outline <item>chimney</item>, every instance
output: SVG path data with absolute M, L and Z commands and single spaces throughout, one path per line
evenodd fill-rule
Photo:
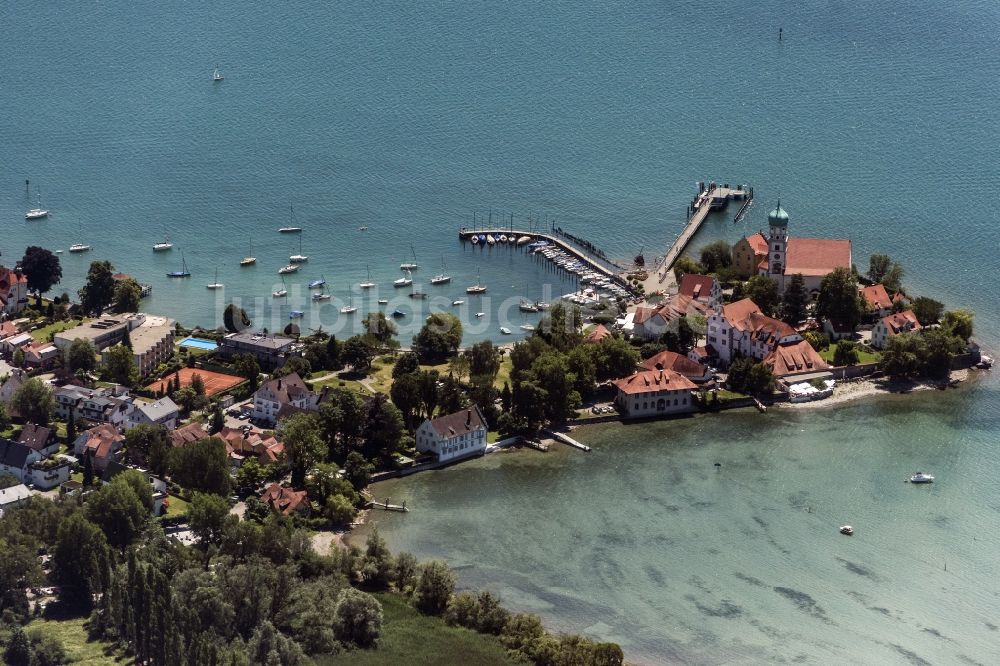
M 280 390 L 282 385 L 281 377 L 280 379 L 279 377 L 277 384 L 277 389 Z
M 471 409 L 469 409 L 468 411 L 467 409 L 467 414 L 466 427 L 471 427 L 472 418 L 471 417 Z

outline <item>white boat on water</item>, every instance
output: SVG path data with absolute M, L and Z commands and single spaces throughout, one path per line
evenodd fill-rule
M 370 273 L 370 268 L 366 266 L 367 270 L 367 280 L 358 284 L 361 289 L 368 289 L 376 286 L 376 284 L 372 281 Z
M 528 236 L 522 236 L 518 238 L 517 237 L 516 244 L 519 246 L 524 245 L 530 242 L 531 240 L 532 239 Z
M 380 299 L 378 299 L 377 303 L 380 305 L 384 305 L 388 304 L 388 299 L 382 298 Z
M 91 248 L 91 246 L 84 244 L 76 243 L 78 244 L 72 244 L 69 248 L 69 252 L 73 253 L 77 253 L 89 251 Z
M 842 525 L 839 529 L 840 533 L 844 535 L 851 536 L 854 534 L 854 530 L 852 526 L 848 525 Z
M 413 280 L 409 270 L 407 269 L 405 276 L 397 279 L 393 282 L 394 287 L 398 288 L 408 286 L 412 284 Z
M 300 266 L 295 264 L 289 264 L 279 269 L 278 274 L 288 274 L 296 272 L 300 269 Z
M 478 312 L 474 315 L 478 318 L 481 318 L 485 316 L 485 313 L 483 312 Z
M 299 253 L 290 255 L 289 260 L 290 263 L 303 263 L 308 261 L 309 257 L 303 254 L 302 253 L 302 237 L 300 234 L 299 239 Z
M 509 335 L 511 334 L 511 330 L 509 328 L 505 327 L 500 327 L 500 333 L 504 335 Z
M 527 323 L 520 325 L 520 329 L 528 332 L 532 332 L 535 330 L 535 326 L 534 326 L 530 324 Z
M 207 284 L 205 288 L 212 290 L 223 288 L 224 286 L 223 284 L 218 282 L 218 267 L 215 270 L 215 278 L 213 283 Z
M 256 258 L 253 254 L 252 237 L 250 240 L 250 250 L 249 254 L 240 261 L 240 266 L 247 266 L 252 265 L 256 263 Z
M 415 255 L 415 251 L 411 243 L 411 253 L 413 257 L 413 262 L 404 262 L 400 264 L 400 269 L 406 271 L 410 271 L 419 268 Z
M 313 302 L 326 301 L 331 300 L 332 296 L 328 293 L 324 291 L 323 291 L 312 294 L 311 298 Z
M 470 286 L 466 288 L 466 293 L 471 294 L 481 294 L 487 292 L 487 287 L 481 284 L 481 281 L 479 272 L 477 269 L 477 281 L 475 285 Z
M 287 289 L 283 288 L 276 290 L 272 292 L 272 297 L 277 298 L 282 298 L 287 296 Z
M 486 242 L 490 245 L 494 245 L 496 241 L 494 237 L 490 234 L 486 236 Z
M 156 252 L 167 251 L 173 248 L 173 243 L 167 240 L 163 240 L 163 241 L 155 243 L 153 246 L 153 251 Z
M 340 313 L 345 314 L 351 314 L 357 311 L 357 307 L 349 304 L 345 304 L 340 310 Z
M 220 82 L 224 80 L 224 76 L 220 72 L 217 66 L 213 72 L 212 78 L 213 82 Z
M 497 240 L 501 243 L 507 243 L 508 238 L 506 234 L 501 234 Z
M 463 299 L 457 299 L 452 302 L 453 306 L 457 307 L 464 304 L 466 301 Z
M 934 476 L 919 471 L 912 475 L 909 479 L 911 483 L 917 484 L 932 483 L 934 482 Z
M 40 189 L 37 190 L 37 202 L 36 207 L 28 209 L 25 214 L 25 220 L 31 220 L 41 219 L 48 216 L 49 212 L 48 210 L 42 208 L 40 193 Z M 29 181 L 26 179 L 26 195 L 30 200 L 29 185 Z

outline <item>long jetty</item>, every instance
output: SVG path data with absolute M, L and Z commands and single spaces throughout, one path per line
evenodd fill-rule
M 730 200 L 751 200 L 753 195 L 753 189 L 746 186 L 731 187 L 727 184 L 721 185 L 711 182 L 707 187 L 701 184 L 700 191 L 688 207 L 688 218 L 685 226 L 665 255 L 663 260 L 657 267 L 657 282 L 662 283 L 673 266 L 706 219 L 710 212 L 724 209 Z
M 491 235 L 495 238 L 501 235 L 512 236 L 516 238 L 529 237 L 531 241 L 544 240 L 570 254 L 586 264 L 593 270 L 610 278 L 616 279 L 623 286 L 629 286 L 619 279 L 617 270 L 605 266 L 597 259 L 589 255 L 584 251 L 556 236 L 543 233 L 506 228 L 486 229 L 471 229 L 464 227 L 459 230 L 459 237 L 465 241 L 470 241 L 473 236 Z M 496 243 L 501 247 L 507 244 Z
M 592 448 L 572 438 L 567 434 L 556 431 L 545 431 L 545 434 L 550 435 L 553 440 L 558 441 L 562 443 L 585 452 L 591 452 Z

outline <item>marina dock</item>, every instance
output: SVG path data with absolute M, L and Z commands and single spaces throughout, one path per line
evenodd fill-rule
M 543 431 L 553 439 L 567 445 L 585 452 L 591 452 L 592 448 L 584 444 L 583 444 L 563 433 L 554 431 Z
M 521 230 L 500 228 L 494 229 L 471 229 L 463 227 L 459 232 L 459 237 L 464 241 L 471 241 L 473 236 L 491 236 L 495 238 L 501 235 L 512 236 L 517 238 L 526 237 L 530 238 L 531 242 L 543 240 L 573 256 L 585 264 L 594 271 L 614 280 L 623 286 L 628 286 L 624 281 L 620 280 L 617 271 L 604 265 L 597 259 L 592 257 L 582 250 L 555 235 Z M 497 247 L 503 247 L 503 244 L 497 243 Z
M 365 504 L 365 508 L 372 509 L 381 509 L 387 511 L 408 512 L 405 502 L 401 505 L 390 504 L 388 501 L 384 501 L 380 502 L 374 499 L 369 501 Z

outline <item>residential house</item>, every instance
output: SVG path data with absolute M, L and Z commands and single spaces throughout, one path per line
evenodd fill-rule
M 434 453 L 441 462 L 484 454 L 486 449 L 488 426 L 478 406 L 473 405 L 467 409 L 434 419 L 425 420 L 417 429 L 415 433 L 416 447 L 418 451 Z
M 266 465 L 282 461 L 285 455 L 283 442 L 273 435 L 265 437 L 261 432 L 252 430 L 244 432 L 240 429 L 225 427 L 215 435 L 226 442 L 227 451 L 233 461 L 238 464 L 248 457 L 255 457 L 261 465 Z
M 26 275 L 19 271 L 0 266 L 0 310 L 9 317 L 23 310 L 28 300 L 28 287 Z
M 0 387 L 0 402 L 6 406 L 8 415 L 12 418 L 20 418 L 20 414 L 13 404 L 13 398 L 19 388 L 28 378 L 27 374 L 23 369 L 13 368 L 11 373 Z
M 734 270 L 739 278 L 745 280 L 757 274 L 758 268 L 762 261 L 766 260 L 768 253 L 768 245 L 767 238 L 760 232 L 751 236 L 743 238 L 734 245 L 732 251 Z
M 788 380 L 791 376 L 809 374 L 829 370 L 830 366 L 806 340 L 799 340 L 777 345 L 762 361 L 767 366 L 771 369 L 773 375 L 778 379 Z
M 882 318 L 873 326 L 871 341 L 871 346 L 880 349 L 884 348 L 891 337 L 899 334 L 919 331 L 922 327 L 913 311 L 907 310 L 902 312 L 889 315 Z
M 893 301 L 882 284 L 876 284 L 860 288 L 859 290 L 866 304 L 866 309 L 874 318 L 879 319 L 889 315 L 892 309 Z
M 30 483 L 41 490 L 47 490 L 56 487 L 69 480 L 72 469 L 76 460 L 69 456 L 59 455 L 35 461 L 30 464 L 24 479 L 26 483 Z
M 288 357 L 299 354 L 303 347 L 300 343 L 296 343 L 292 338 L 245 332 L 228 334 L 223 338 L 218 353 L 224 359 L 231 360 L 236 354 L 249 354 L 255 357 L 262 370 L 269 371 L 281 367 Z
M 132 404 L 128 414 L 127 428 L 131 429 L 139 425 L 161 425 L 168 430 L 174 430 L 177 426 L 179 418 L 179 407 L 168 397 L 164 397 L 152 402 L 147 402 L 136 399 Z
M 83 339 L 90 341 L 96 350 L 100 352 L 124 341 L 126 335 L 130 338 L 136 366 L 141 377 L 149 375 L 161 364 L 169 360 L 173 354 L 175 323 L 172 319 L 141 313 L 136 313 L 118 317 L 106 317 L 87 322 L 55 334 L 52 342 L 63 353 L 67 353 L 74 340 Z
M 210 437 L 209 434 L 199 422 L 193 422 L 189 424 L 172 431 L 168 433 L 168 438 L 170 443 L 173 448 L 180 448 L 197 441 Z
M 802 340 L 801 336 L 793 327 L 782 321 L 766 316 L 751 299 L 743 299 L 734 303 L 727 304 L 707 319 L 707 337 L 708 345 L 723 365 L 727 366 L 738 353 L 761 361 L 779 345 Z
M 838 268 L 852 268 L 852 249 L 850 240 L 790 237 L 787 233 L 789 217 L 778 201 L 777 207 L 768 214 L 769 233 L 766 238 L 762 232 L 738 242 L 734 248 L 734 263 L 738 273 L 746 274 L 748 257 L 752 253 L 757 263 L 755 273 L 768 276 L 778 283 L 779 293 L 783 293 L 791 276 L 801 273 L 807 290 L 817 295 L 823 278 Z M 759 254 L 762 247 L 765 254 Z
M 58 452 L 60 446 L 54 429 L 29 423 L 23 427 L 18 440 L 19 443 L 23 444 L 36 451 L 44 458 L 54 454 Z
M 45 342 L 28 344 L 23 347 L 25 367 L 48 370 L 54 366 L 60 355 L 59 350 L 51 343 Z
M 711 309 L 718 308 L 722 302 L 722 289 L 719 281 L 710 275 L 690 274 L 684 274 L 680 281 L 678 294 L 690 298 L 695 301 L 702 303 Z
M 677 373 L 696 383 L 703 383 L 712 379 L 712 373 L 708 367 L 686 356 L 670 351 L 663 351 L 639 363 L 639 369 L 652 371 L 663 370 L 669 370 Z
M 127 388 L 118 385 L 108 388 L 96 388 L 92 389 L 74 384 L 68 384 L 55 390 L 54 395 L 56 416 L 61 420 L 68 420 L 70 412 L 78 423 L 82 420 L 88 420 L 97 423 L 109 423 L 118 428 L 124 427 L 127 422 L 132 400 Z
M 823 319 L 822 332 L 827 335 L 830 340 L 835 341 L 843 339 L 849 340 L 855 338 L 855 328 L 847 323 L 836 321 L 829 319 Z
M 270 483 L 260 497 L 260 500 L 274 511 L 287 515 L 297 514 L 308 516 L 311 512 L 311 508 L 307 490 L 297 491 L 283 487 L 278 483 Z
M 112 424 L 102 423 L 81 433 L 73 443 L 73 450 L 78 457 L 86 455 L 91 456 L 92 465 L 97 472 L 103 472 L 110 462 L 117 459 L 116 454 L 123 447 L 124 437 Z
M 671 370 L 659 369 L 655 370 L 641 370 L 631 375 L 611 382 L 618 390 L 615 401 L 625 418 L 641 418 L 683 413 L 693 411 L 695 407 L 692 391 L 696 389 L 695 384 L 685 376 Z
M 5 511 L 22 505 L 28 501 L 33 493 L 23 484 L 18 484 L 7 488 L 0 489 L 0 517 L 2 517 Z
M 0 473 L 9 473 L 21 482 L 31 483 L 29 469 L 32 464 L 43 459 L 42 454 L 26 445 L 9 439 L 0 437 Z
M 692 294 L 686 294 L 678 293 L 671 296 L 662 303 L 653 308 L 642 306 L 637 307 L 633 321 L 633 336 L 648 340 L 658 340 L 667 332 L 677 332 L 681 320 L 690 315 L 706 316 L 710 312 L 711 290 L 706 298 L 697 298 Z
M 601 324 L 597 324 L 583 339 L 583 344 L 594 344 L 598 343 L 605 338 L 612 335 L 610 331 L 606 327 Z
M 149 483 L 153 502 L 151 512 L 153 516 L 159 516 L 165 514 L 168 497 L 167 485 L 165 481 L 148 473 L 144 470 L 133 467 L 129 467 L 116 460 L 110 462 L 101 475 L 102 484 L 110 484 L 113 479 L 123 472 L 132 469 L 143 473 Z
M 289 406 L 301 409 L 307 409 L 314 396 L 297 373 L 293 373 L 283 377 L 270 380 L 258 388 L 254 395 L 254 401 L 253 418 L 261 423 L 273 424 L 277 422 L 280 410 L 285 406 Z
M 34 338 L 28 333 L 19 333 L 0 340 L 0 353 L 9 358 L 13 356 L 14 352 L 18 349 L 23 349 L 27 346 L 34 343 Z

